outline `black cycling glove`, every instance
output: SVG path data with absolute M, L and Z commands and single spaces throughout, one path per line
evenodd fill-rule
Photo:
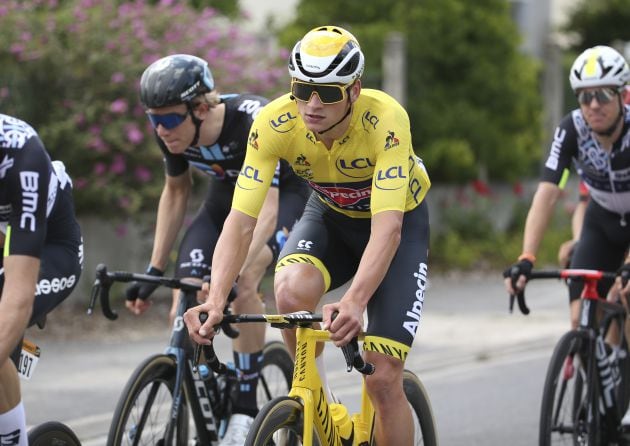
M 516 263 L 506 269 L 503 273 L 503 278 L 512 278 L 513 284 L 517 280 L 520 275 L 524 275 L 528 280 L 533 268 L 533 264 L 530 260 L 522 259 Z
M 146 300 L 160 284 L 147 283 L 133 282 L 126 290 L 126 300 L 133 301 L 137 299 Z M 157 276 L 159 277 L 163 276 L 164 272 L 150 265 L 146 272 L 147 275 Z

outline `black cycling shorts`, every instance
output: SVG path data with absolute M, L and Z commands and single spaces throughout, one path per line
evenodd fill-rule
M 400 245 L 382 282 L 367 305 L 368 323 L 366 334 L 372 337 L 388 339 L 400 343 L 407 352 L 419 328 L 427 283 L 427 266 L 429 239 L 428 205 L 424 201 L 416 209 L 404 213 Z M 371 233 L 371 219 L 351 218 L 332 209 L 321 201 L 316 195 L 312 195 L 306 206 L 303 216 L 294 228 L 280 256 L 276 270 L 293 263 L 310 263 L 317 267 L 324 277 L 328 291 L 344 284 L 354 276 Z M 364 349 L 379 350 L 375 347 L 369 348 L 364 344 Z
M 622 219 L 619 214 L 608 211 L 591 199 L 587 206 L 579 241 L 576 245 L 570 264 L 571 268 L 604 270 L 605 271 L 617 271 L 624 261 L 627 249 L 630 245 L 630 214 L 625 215 L 626 227 L 621 224 Z M 583 286 L 582 281 L 569 281 L 570 299 L 572 301 L 580 298 Z M 598 285 L 598 291 L 601 297 L 605 298 L 614 281 L 602 279 Z

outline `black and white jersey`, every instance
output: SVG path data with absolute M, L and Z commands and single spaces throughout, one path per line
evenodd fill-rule
M 211 176 L 217 181 L 235 185 L 245 157 L 249 132 L 252 122 L 263 106 L 269 103 L 267 99 L 259 96 L 247 94 L 230 94 L 221 96 L 221 102 L 225 104 L 225 115 L 222 130 L 215 144 L 208 146 L 188 147 L 182 154 L 172 154 L 158 136 L 158 143 L 164 155 L 166 172 L 170 176 L 178 176 L 185 172 L 191 165 Z M 293 180 L 295 175 L 287 163 L 283 160 L 277 167 L 273 185 L 282 187 L 283 181 Z
M 541 180 L 559 184 L 562 180 L 563 175 L 573 162 L 577 172 L 585 183 L 593 200 L 605 209 L 618 214 L 626 214 L 630 212 L 630 106 L 626 104 L 622 134 L 614 143 L 611 152 L 602 149 L 579 109 L 574 110 L 563 118 L 555 131 L 549 155 L 543 169 Z
M 71 183 L 62 162 L 51 160 L 35 130 L 28 124 L 16 118 L 0 114 L 0 230 L 5 234 L 4 255 L 18 254 L 39 257 L 46 240 L 60 236 L 67 230 L 61 225 L 65 218 L 58 216 L 51 218 L 58 193 Z M 74 220 L 74 215 L 68 215 L 68 219 Z M 56 227 L 52 222 L 59 222 Z

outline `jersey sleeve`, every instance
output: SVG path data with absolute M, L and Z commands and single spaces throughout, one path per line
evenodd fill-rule
M 25 255 L 40 258 L 46 236 L 46 218 L 48 197 L 51 173 L 50 160 L 39 137 L 33 135 L 20 150 L 15 150 L 15 156 L 13 160 L 16 166 L 8 171 L 5 184 L 9 191 L 11 210 L 4 245 L 4 256 L 15 255 Z
M 542 181 L 550 182 L 563 187 L 569 172 L 571 164 L 571 160 L 577 155 L 577 133 L 574 126 L 571 113 L 563 118 L 559 125 L 555 129 L 548 156 L 542 168 L 540 179 Z
M 409 121 L 407 114 L 401 107 L 397 106 L 390 109 L 376 129 L 374 144 L 376 144 L 376 161 L 372 185 L 371 202 L 370 206 L 372 215 L 383 211 L 392 210 L 404 211 L 406 207 L 410 170 L 410 154 L 412 154 L 411 137 Z
M 265 133 L 264 123 L 267 119 L 264 113 L 260 113 L 253 122 L 248 139 L 246 156 L 237 180 L 232 204 L 232 208 L 236 209 L 252 217 L 257 218 L 264 202 L 269 187 L 276 177 L 279 160 L 279 156 L 274 153 L 274 140 L 269 133 Z

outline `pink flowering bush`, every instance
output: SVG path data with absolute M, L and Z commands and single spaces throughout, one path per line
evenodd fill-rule
M 208 60 L 219 92 L 246 92 L 260 94 L 272 98 L 287 90 L 286 52 L 243 30 L 238 21 L 226 18 L 213 9 L 193 10 L 186 2 L 177 0 L 114 2 L 103 0 L 4 0 L 0 5 L 0 99 L 0 112 L 17 116 L 31 123 L 39 133 L 53 158 L 63 160 L 74 181 L 77 212 L 122 217 L 141 210 L 155 207 L 163 184 L 162 157 L 138 97 L 140 75 L 150 63 L 168 54 L 190 53 Z

